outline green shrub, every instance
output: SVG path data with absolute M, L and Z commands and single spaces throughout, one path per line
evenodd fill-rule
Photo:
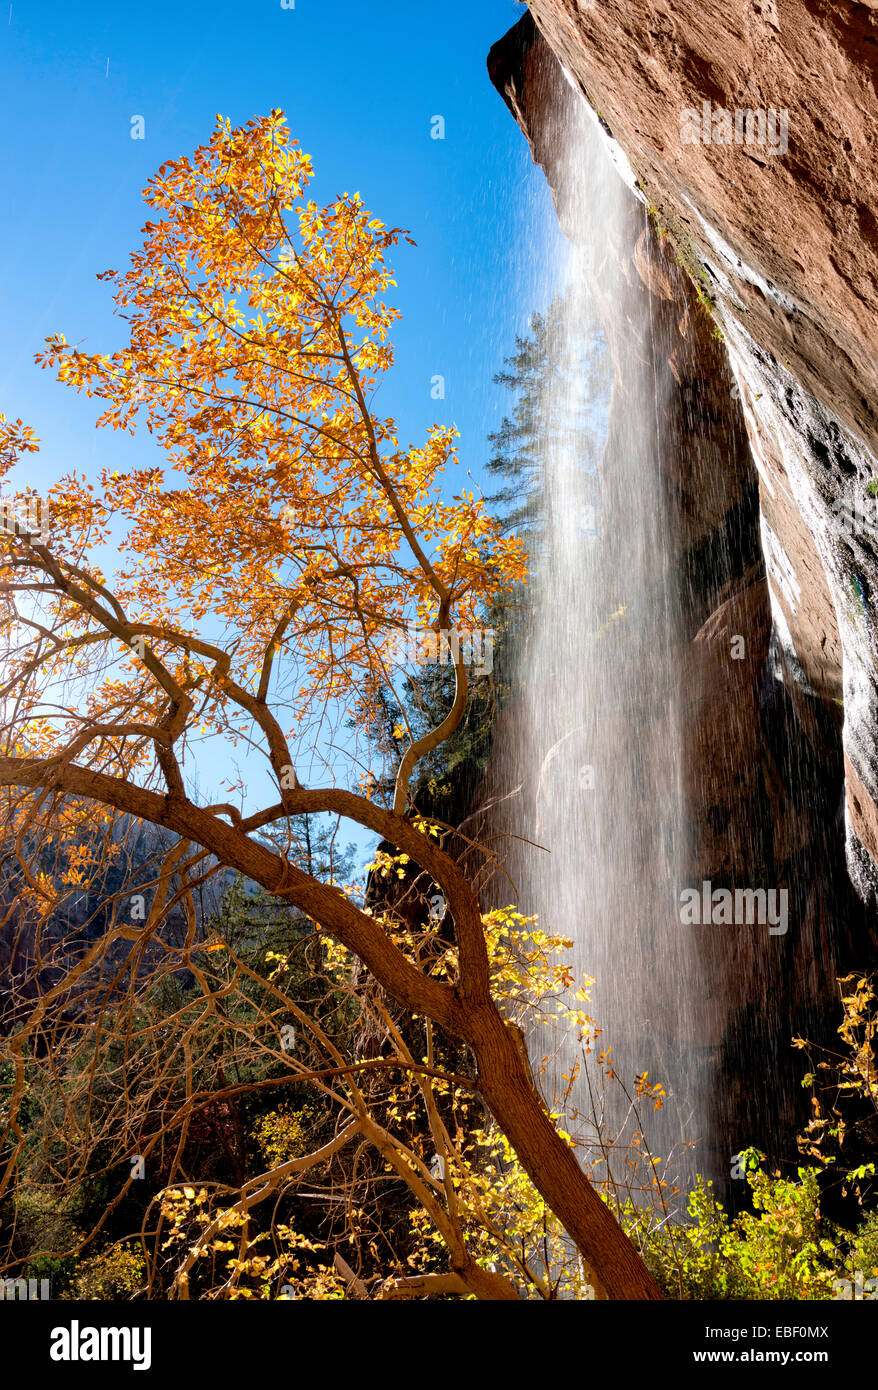
M 755 1210 L 731 1218 L 711 1192 L 711 1184 L 698 1177 L 687 1206 L 689 1222 L 650 1228 L 651 1216 L 629 1210 L 627 1223 L 653 1273 L 671 1297 L 693 1300 L 814 1300 L 834 1298 L 833 1280 L 847 1272 L 851 1237 L 821 1216 L 817 1168 L 800 1168 L 795 1179 L 765 1172 L 751 1161 L 747 1175 Z M 873 1258 L 878 1255 L 878 1224 L 873 1223 L 866 1238 Z

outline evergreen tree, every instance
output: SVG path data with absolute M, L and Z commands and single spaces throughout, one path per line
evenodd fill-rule
M 505 485 L 487 499 L 502 520 L 507 531 L 527 538 L 534 562 L 548 529 L 553 502 L 549 451 L 561 450 L 594 480 L 591 490 L 595 505 L 599 499 L 600 456 L 611 381 L 611 368 L 605 338 L 591 315 L 585 293 L 574 287 L 564 297 L 556 296 L 545 313 L 532 314 L 529 336 L 516 336 L 516 348 L 493 379 L 514 394 L 512 413 L 504 416 L 499 429 L 487 436 L 494 451 L 486 466 L 488 473 L 505 481 Z

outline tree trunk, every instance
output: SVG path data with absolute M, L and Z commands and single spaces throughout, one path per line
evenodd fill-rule
M 479 1091 L 533 1183 L 579 1249 L 588 1266 L 596 1295 L 611 1299 L 662 1300 L 665 1296 L 607 1206 L 602 1202 L 579 1165 L 574 1152 L 557 1131 L 531 1081 L 514 1042 L 497 1011 L 489 1005 L 467 1020 L 467 1038 L 479 1066 Z
M 487 964 L 478 903 L 458 866 L 409 823 L 348 792 L 334 791 L 290 793 L 288 810 L 330 811 L 346 815 L 392 839 L 433 875 L 451 906 L 460 945 L 461 981 L 455 990 L 432 979 L 407 960 L 378 925 L 333 888 L 310 878 L 263 844 L 181 797 L 164 796 L 74 764 L 41 763 L 37 760 L 0 758 L 0 785 L 49 786 L 74 795 L 85 796 L 171 830 L 202 845 L 222 863 L 237 870 L 311 915 L 362 960 L 381 986 L 408 1009 L 428 1016 L 470 1045 L 478 1065 L 480 1093 L 538 1191 L 577 1246 L 589 1268 L 596 1294 L 613 1299 L 661 1300 L 664 1296 L 615 1218 L 595 1192 L 572 1151 L 557 1132 L 537 1092 L 512 1035 L 488 993 Z

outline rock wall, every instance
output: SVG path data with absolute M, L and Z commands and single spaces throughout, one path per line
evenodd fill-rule
M 878 472 L 878 184 L 874 168 L 878 144 L 878 10 L 872 5 L 816 0 L 754 0 L 735 8 L 710 0 L 696 6 L 639 0 L 532 0 L 518 40 L 526 53 L 538 32 L 623 149 L 680 262 L 714 311 L 726 344 L 759 478 L 761 526 L 775 641 L 780 646 L 787 687 L 818 747 L 824 738 L 803 706 L 816 700 L 828 722 L 843 725 L 848 864 L 861 897 L 874 898 L 878 857 L 878 723 L 877 610 Z M 541 95 L 522 70 L 512 105 L 538 113 Z

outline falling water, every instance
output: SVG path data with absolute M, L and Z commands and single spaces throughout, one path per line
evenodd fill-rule
M 577 190 L 572 238 L 562 272 L 564 313 L 551 352 L 554 367 L 537 413 L 542 434 L 544 542 L 537 549 L 532 580 L 534 616 L 520 662 L 520 705 L 504 763 L 507 785 L 520 785 L 514 827 L 520 838 L 509 862 L 521 906 L 539 915 L 543 928 L 574 939 L 576 973 L 595 979 L 588 1011 L 602 1029 L 598 1050 L 611 1046 L 614 1069 L 633 1091 L 635 1074 L 646 1072 L 668 1090 L 665 1130 L 658 1115 L 649 1136 L 663 1158 L 680 1139 L 697 1140 L 704 1126 L 704 1105 L 689 1042 L 693 1035 L 687 936 L 679 921 L 680 868 L 687 831 L 683 790 L 679 701 L 679 606 L 670 570 L 673 524 L 659 462 L 658 431 L 672 376 L 644 284 L 632 265 L 631 248 L 648 221 L 595 118 L 583 102 L 565 139 L 567 188 Z M 530 1038 L 533 1059 L 548 1058 L 546 1092 L 559 1093 L 580 1050 L 574 1036 L 558 1039 L 557 1030 Z M 594 1102 L 581 1075 L 566 1107 L 571 1124 L 587 1134 Z M 602 365 L 612 379 L 611 398 L 595 399 L 594 384 Z M 610 1100 L 609 1129 L 622 1111 Z

